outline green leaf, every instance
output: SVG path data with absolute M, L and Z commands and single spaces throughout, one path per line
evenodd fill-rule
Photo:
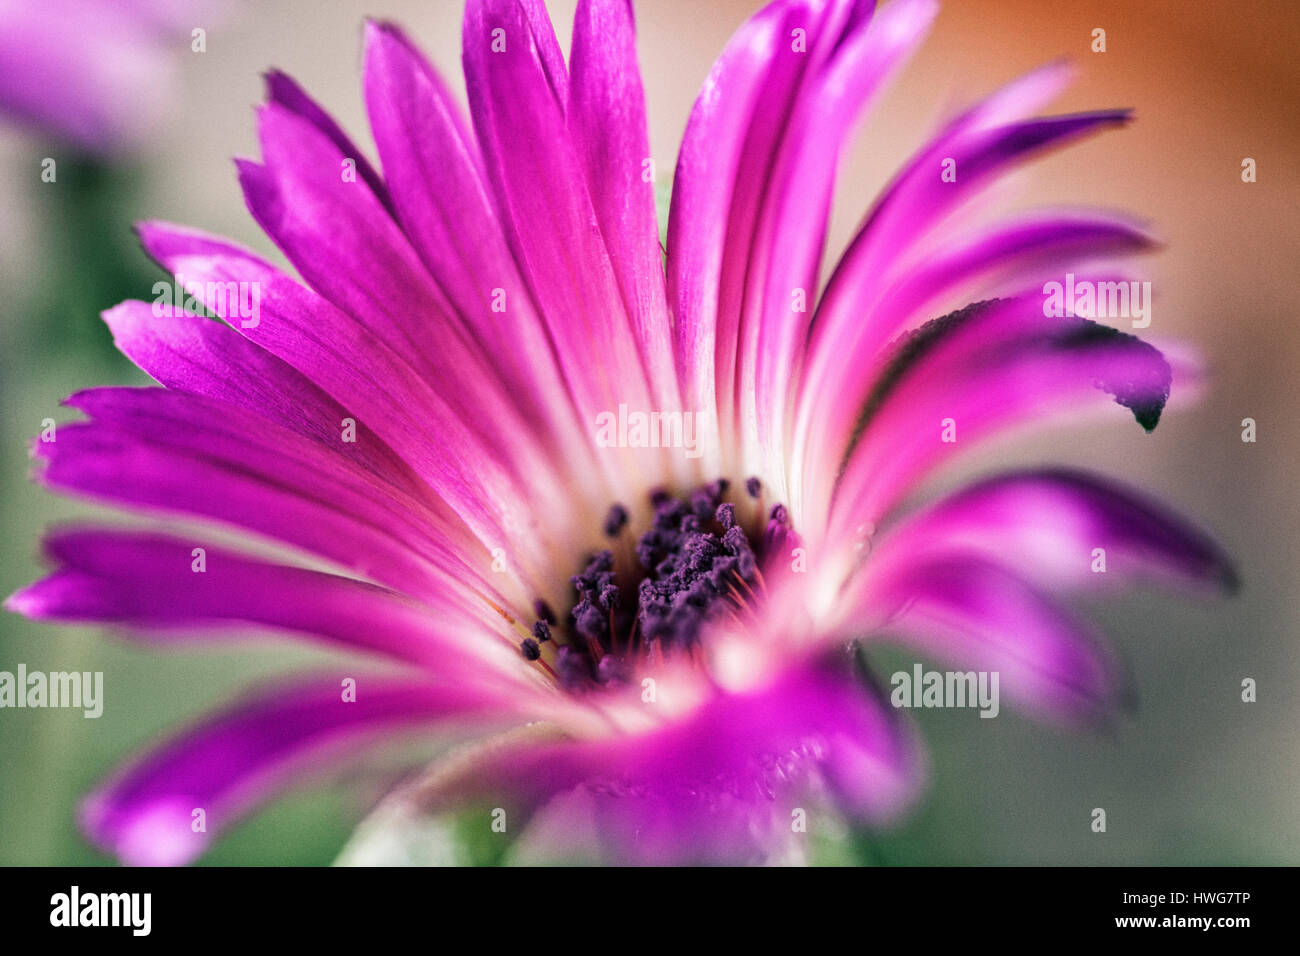
M 657 180 L 655 184 L 655 198 L 657 218 L 659 229 L 659 237 L 661 248 L 666 252 L 668 223 L 673 183 L 673 177 L 669 176 L 663 179 Z

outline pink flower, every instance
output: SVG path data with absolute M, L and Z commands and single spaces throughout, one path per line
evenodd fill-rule
M 713 70 L 684 133 L 664 254 L 660 248 L 631 12 L 623 0 L 582 0 L 567 66 L 539 0 L 470 0 L 463 31 L 471 126 L 435 72 L 395 27 L 368 26 L 364 91 L 383 176 L 315 103 L 280 73 L 259 116 L 263 161 L 238 163 L 248 207 L 303 281 L 228 241 L 153 222 L 139 228 L 147 252 L 228 321 L 156 314 L 155 304 L 128 301 L 105 314 L 121 349 L 166 387 L 91 389 L 68 400 L 88 417 L 37 448 L 49 486 L 137 510 L 205 519 L 290 548 L 278 558 L 258 557 L 191 536 L 86 528 L 54 532 L 46 546 L 57 570 L 9 600 L 31 617 L 117 623 L 164 645 L 267 627 L 397 661 L 401 677 L 336 672 L 248 699 L 129 766 L 88 800 L 83 821 L 92 838 L 130 863 L 181 863 L 310 760 L 410 729 L 469 741 L 398 797 L 431 814 L 464 806 L 495 809 L 530 850 L 636 862 L 797 859 L 806 837 L 791 819 L 828 812 L 868 825 L 896 818 L 925 781 L 916 736 L 848 650 L 890 637 L 955 667 L 996 672 L 1009 699 L 1046 718 L 1075 723 L 1105 717 L 1122 693 L 1113 658 L 1063 602 L 1068 591 L 1148 576 L 1207 587 L 1231 583 L 1230 565 L 1213 543 L 1153 502 L 1083 473 L 1038 470 L 1000 475 L 932 504 L 903 507 L 955 455 L 1014 426 L 1087 407 L 1156 425 L 1175 373 L 1161 352 L 1130 334 L 1044 308 L 1044 279 L 1120 280 L 1105 262 L 1146 248 L 1146 234 L 1114 215 L 1047 213 L 973 228 L 953 220 L 1006 171 L 1043 150 L 1127 121 L 1123 110 L 1031 119 L 1065 83 L 1060 66 L 1025 76 L 951 122 L 887 187 L 819 295 L 818 277 L 837 158 L 862 111 L 922 39 L 936 10 L 931 0 L 897 0 L 877 12 L 854 0 L 777 0 L 744 25 Z
M 0 5 L 0 112 L 97 153 L 110 153 L 141 142 L 171 94 L 177 58 L 193 54 L 194 30 L 212 27 L 209 19 L 225 5 L 215 0 L 12 0 Z

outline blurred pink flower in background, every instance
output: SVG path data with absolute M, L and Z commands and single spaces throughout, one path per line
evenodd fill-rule
M 0 112 L 27 126 L 53 134 L 93 153 L 116 153 L 140 144 L 172 97 L 177 58 L 192 55 L 193 29 L 211 29 L 211 17 L 229 6 L 224 0 L 0 0 Z

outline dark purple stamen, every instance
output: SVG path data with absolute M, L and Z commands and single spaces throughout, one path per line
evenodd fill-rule
M 556 662 L 556 669 L 562 686 L 571 690 L 582 688 L 595 678 L 594 672 L 587 656 L 577 651 L 573 647 L 565 646 L 559 649 Z
M 615 578 L 612 552 L 605 550 L 594 555 L 582 573 L 571 578 L 571 582 L 576 589 L 579 599 L 572 612 L 572 618 L 575 631 L 591 646 L 611 647 L 611 615 L 621 634 L 625 615 L 613 614 L 618 603 L 618 589 Z M 630 625 L 630 619 L 625 622 Z
M 622 504 L 614 504 L 610 509 L 603 526 L 604 534 L 608 537 L 612 538 L 617 536 L 627 524 L 629 516 L 627 509 Z
M 756 477 L 751 477 L 746 480 L 745 487 L 749 496 L 756 499 L 760 496 L 761 488 L 761 481 Z
M 776 504 L 771 511 L 771 517 L 765 530 L 762 547 L 765 555 L 780 554 L 784 556 L 788 553 L 793 536 L 790 528 L 788 511 L 783 504 Z
M 554 612 L 546 601 L 538 598 L 534 603 L 534 616 L 552 626 L 557 624 L 558 620 Z
M 647 575 L 639 584 L 638 619 L 643 640 L 662 640 L 667 649 L 689 649 L 719 599 L 734 591 L 736 574 L 751 581 L 756 564 L 751 547 L 742 530 L 734 522 L 734 507 L 719 502 L 728 485 L 722 480 L 710 484 L 692 494 L 689 509 L 679 502 L 670 502 L 657 509 L 651 529 L 638 542 L 637 555 Z
M 596 668 L 596 681 L 601 684 L 607 684 L 613 681 L 623 681 L 627 677 L 625 663 L 620 659 L 612 655 L 606 655 L 600 661 Z
M 540 647 L 537 641 L 531 638 L 526 638 L 521 645 L 521 650 L 525 658 L 530 661 L 535 661 L 539 659 L 541 655 Z
M 691 511 L 698 520 L 702 522 L 707 520 L 715 511 L 718 505 L 716 496 L 712 495 L 707 488 L 694 493 L 691 497 Z
M 623 580 L 616 579 L 614 552 L 605 549 L 592 555 L 582 572 L 570 578 L 577 599 L 567 618 L 567 638 L 561 638 L 554 670 L 565 688 L 581 688 L 631 679 L 633 655 L 689 653 L 706 623 L 725 603 L 736 609 L 744 605 L 758 581 L 758 557 L 738 519 L 733 503 L 723 501 L 730 484 L 721 478 L 679 498 L 659 489 L 649 495 L 653 511 L 649 528 L 637 538 L 634 550 L 638 568 L 622 568 Z M 624 506 L 615 503 L 604 523 L 605 534 L 614 537 L 627 527 L 631 516 Z M 783 544 L 789 527 L 788 511 L 781 504 L 773 508 L 766 538 L 779 528 Z M 525 642 L 538 646 L 553 637 L 539 606 L 539 620 L 533 627 L 534 639 Z M 760 487 L 757 477 L 744 483 L 751 497 L 757 497 Z

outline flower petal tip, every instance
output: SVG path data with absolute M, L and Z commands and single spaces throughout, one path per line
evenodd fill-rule
M 97 791 L 84 799 L 78 813 L 79 826 L 85 836 L 96 846 L 128 866 L 147 867 L 169 867 L 187 865 L 199 857 L 206 848 L 208 841 L 205 834 L 193 830 L 191 801 L 175 798 L 155 802 L 151 805 L 128 809 L 118 804 L 110 791 Z
M 39 605 L 31 593 L 33 585 L 20 589 L 4 599 L 3 606 L 5 610 L 18 615 L 30 618 L 40 617 L 37 612 Z
M 1233 561 L 1225 555 L 1222 559 L 1219 569 L 1218 578 L 1218 584 L 1221 592 L 1229 596 L 1235 596 L 1239 594 L 1244 585 L 1241 577 Z

